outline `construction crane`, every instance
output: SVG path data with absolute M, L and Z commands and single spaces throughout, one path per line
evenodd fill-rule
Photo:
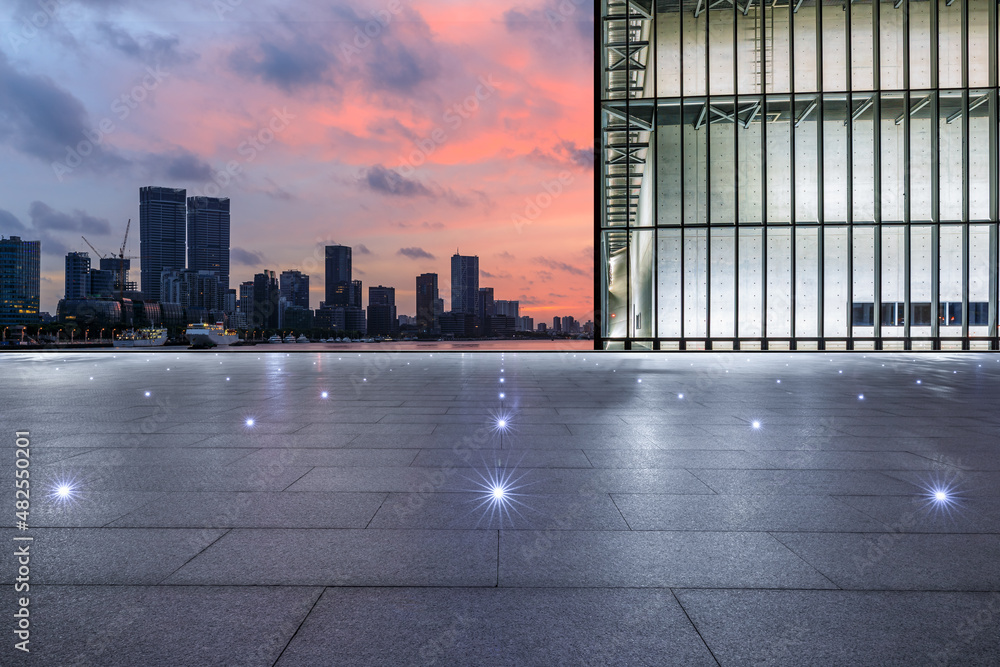
M 85 242 L 94 252 L 99 258 L 103 259 L 106 257 L 96 249 L 85 237 L 81 236 L 81 237 Z
M 128 219 L 124 237 L 120 250 L 118 258 L 119 258 L 119 300 L 123 299 L 123 295 L 125 284 L 125 271 L 124 266 L 125 256 L 124 254 L 131 220 Z

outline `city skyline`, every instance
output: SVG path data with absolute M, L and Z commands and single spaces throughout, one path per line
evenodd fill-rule
M 88 251 L 81 234 L 106 254 L 119 248 L 127 218 L 138 219 L 135 190 L 149 184 L 186 189 L 188 196 L 230 197 L 232 204 L 231 288 L 263 269 L 316 271 L 304 265 L 323 244 L 338 243 L 354 247 L 360 280 L 396 286 L 400 312 L 416 313 L 413 275 L 443 272 L 456 246 L 482 256 L 482 283 L 491 284 L 537 318 L 570 312 L 584 321 L 592 309 L 592 116 L 587 104 L 593 93 L 591 70 L 593 19 L 591 5 L 526 2 L 497 7 L 458 2 L 313 7 L 306 2 L 234 7 L 220 16 L 211 4 L 189 2 L 185 24 L 167 18 L 178 9 L 148 8 L 121 2 L 113 17 L 84 6 L 58 6 L 43 28 L 32 27 L 32 2 L 0 10 L 0 89 L 5 90 L 0 136 L 0 234 L 42 241 L 41 309 L 52 313 L 62 293 L 64 256 L 69 251 Z M 125 254 L 140 255 L 135 229 Z M 560 57 L 559 71 L 540 66 L 555 54 Z M 320 302 L 322 283 L 313 280 L 311 300 Z

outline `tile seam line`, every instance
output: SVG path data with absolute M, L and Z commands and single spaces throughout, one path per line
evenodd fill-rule
M 302 619 L 276 658 L 272 665 L 274 667 L 279 663 L 282 657 L 297 635 L 306 621 L 320 601 L 328 589 L 328 587 L 322 587 L 316 597 L 309 609 L 303 616 Z
M 203 553 L 209 548 L 231 532 L 233 529 L 225 529 L 222 533 L 195 554 L 189 558 L 182 564 L 174 570 L 158 581 L 155 585 L 159 585 L 164 583 L 168 579 L 179 571 Z
M 386 492 L 379 506 L 365 525 L 364 530 L 368 530 L 372 522 L 384 505 L 390 494 L 390 492 Z
M 696 633 L 698 637 L 702 642 L 709 654 L 718 666 L 722 667 L 720 662 L 697 626 L 691 618 L 690 615 L 673 588 L 671 587 L 667 589 L 670 591 L 671 595 L 682 611 L 692 628 Z
M 716 591 L 756 593 L 760 592 L 785 593 L 807 592 L 830 594 L 887 594 L 891 595 L 918 594 L 967 595 L 997 595 L 1000 589 L 893 589 L 788 587 L 784 588 L 767 587 L 689 586 L 652 585 L 648 586 L 625 585 L 621 586 L 597 585 L 506 585 L 499 587 L 494 585 L 416 584 L 388 584 L 384 585 L 346 584 L 254 583 L 249 584 L 217 583 L 83 583 L 54 583 L 38 584 L 38 588 L 133 588 L 156 589 L 185 588 L 229 588 L 236 589 L 259 588 L 348 588 L 382 590 L 401 589 L 480 590 L 591 590 L 614 591 L 618 590 L 637 591 Z
M 796 551 L 790 547 L 769 531 L 768 535 L 779 544 L 797 557 L 797 558 L 831 584 L 838 590 L 842 590 L 840 586 L 832 580 L 823 572 L 817 567 L 808 561 Z
M 276 493 L 282 493 L 294 485 L 303 478 L 311 472 L 316 469 L 317 466 L 310 466 L 305 472 L 279 491 Z M 272 493 L 265 491 L 261 493 Z

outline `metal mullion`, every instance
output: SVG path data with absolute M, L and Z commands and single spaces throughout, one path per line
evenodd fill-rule
M 821 2 L 816 2 L 816 12 L 815 31 L 817 77 L 816 85 L 819 104 L 818 108 L 819 118 L 819 126 L 817 140 L 818 168 L 817 175 L 819 235 L 818 258 L 819 271 L 818 310 L 818 334 L 821 340 L 820 347 L 825 350 L 826 333 L 825 328 L 825 279 L 824 246 L 826 226 L 825 211 L 825 175 L 824 171 L 825 153 L 824 142 L 825 102 L 823 46 L 822 13 L 823 6 Z
M 659 232 L 660 226 L 658 188 L 659 157 L 658 150 L 658 113 L 659 109 L 658 78 L 656 51 L 658 41 L 656 21 L 658 13 L 654 2 L 651 6 L 652 16 L 649 26 L 651 47 L 647 56 L 652 65 L 652 87 L 653 91 L 652 114 L 652 129 L 646 151 L 646 161 L 652 164 L 652 181 L 651 186 L 653 190 L 652 205 L 652 269 L 651 274 L 652 285 L 651 324 L 650 328 L 653 339 L 653 350 L 659 350 L 659 303 L 658 299 L 659 245 Z
M 903 137 L 903 152 L 904 170 L 903 179 L 904 199 L 903 222 L 908 226 L 911 221 L 911 119 L 911 94 L 907 88 L 904 92 L 903 98 L 904 104 Z
M 797 223 L 796 204 L 796 186 L 797 182 L 796 161 L 796 132 L 797 98 L 795 94 L 794 63 L 795 46 L 794 41 L 794 16 L 791 2 L 788 6 L 789 80 L 789 92 L 790 112 L 789 116 L 790 134 L 790 201 L 791 251 L 790 311 L 790 349 L 797 349 L 797 327 L 796 298 L 797 286 L 796 263 L 797 240 L 796 227 Z
M 997 89 L 992 89 L 989 94 L 990 98 L 988 106 L 989 126 L 989 143 L 990 201 L 989 216 L 991 221 L 997 221 L 1000 214 L 1000 192 L 998 192 L 998 181 L 1000 181 L 1000 170 L 998 170 L 998 108 Z
M 604 188 L 604 177 L 605 136 L 603 130 L 603 104 L 597 104 L 595 109 L 594 122 L 596 149 L 595 154 L 594 185 L 595 191 L 594 204 L 595 208 L 594 245 L 594 296 L 595 324 L 594 347 L 596 351 L 603 348 L 605 319 L 607 315 L 602 306 L 604 271 L 603 230 L 606 223 L 605 212 L 606 192 Z M 594 35 L 595 52 L 601 55 L 595 59 L 594 84 L 595 92 L 599 99 L 604 99 L 606 90 L 603 71 L 606 65 L 606 57 L 603 46 L 605 39 L 607 4 L 606 0 L 602 0 L 601 5 L 595 5 L 595 11 L 600 7 L 601 27 L 595 26 Z
M 911 299 L 911 226 L 908 224 L 903 227 L 904 237 L 904 307 L 904 328 L 903 332 L 904 344 L 904 350 L 912 349 L 912 345 L 910 340 L 911 334 L 911 316 L 912 312 Z
M 940 257 L 940 224 L 931 225 L 931 273 L 932 277 L 931 284 L 931 298 L 932 320 L 931 335 L 934 340 L 933 345 L 934 349 L 940 349 L 939 341 L 940 337 Z
M 795 224 L 790 224 L 790 287 L 789 291 L 790 301 L 790 349 L 797 349 L 796 340 L 796 288 L 797 284 L 796 263 L 797 237 Z
M 874 197 L 874 222 L 879 225 L 882 221 L 882 185 L 881 167 L 882 163 L 881 144 L 881 119 L 882 97 L 880 92 L 876 91 L 872 93 L 873 99 L 872 111 L 873 115 L 873 175 Z M 905 114 L 910 112 L 906 107 Z
M 997 225 L 995 222 L 990 224 L 989 231 L 990 248 L 989 259 L 989 294 L 988 317 L 988 336 L 992 339 L 990 343 L 990 349 L 997 349 L 997 313 L 998 291 L 998 251 L 997 244 L 998 240 Z
M 766 31 L 766 21 L 770 11 L 762 0 L 760 6 L 759 16 L 762 39 L 762 47 L 759 55 L 760 59 L 760 97 L 763 114 L 761 121 L 761 161 L 762 183 L 761 203 L 762 225 L 762 310 L 761 331 L 763 343 L 762 347 L 766 348 L 768 315 L 767 310 L 768 297 L 767 264 L 768 251 L 767 238 L 769 222 L 767 201 L 768 197 L 767 140 L 767 115 L 768 111 L 767 78 L 768 74 L 764 54 L 766 50 L 766 42 L 768 35 Z
M 963 183 L 962 222 L 967 225 L 970 218 L 970 177 L 969 173 L 970 159 L 969 142 L 970 138 L 969 123 L 969 92 L 968 8 L 969 0 L 962 0 L 962 21 L 961 32 L 962 56 L 961 60 L 962 74 L 961 78 L 962 88 L 962 132 L 963 136 L 962 149 Z M 963 313 L 963 327 L 968 319 L 967 313 Z M 963 274 L 963 283 L 967 282 L 967 274 Z
M 848 106 L 848 152 L 849 158 L 847 164 L 848 176 L 847 180 L 848 198 L 848 272 L 848 338 L 847 347 L 850 351 L 854 349 L 854 335 L 853 308 L 854 298 L 853 283 L 854 279 L 853 268 L 853 239 L 854 235 L 853 196 L 853 142 L 854 108 L 852 66 L 853 62 L 852 39 L 852 3 L 847 1 L 846 10 L 847 14 L 846 21 L 846 83 Z
M 847 338 L 847 349 L 853 350 L 853 284 L 853 239 L 854 233 L 853 224 L 847 224 L 847 284 L 848 304 L 847 321 L 848 325 Z
M 931 110 L 933 121 L 931 125 L 931 151 L 932 155 L 931 164 L 931 221 L 935 224 L 940 224 L 940 94 L 936 92 L 932 95 Z
M 969 268 L 970 270 L 969 262 L 970 250 L 969 246 L 970 238 L 968 221 L 964 221 L 962 225 L 962 308 L 963 314 L 961 335 L 963 340 L 962 345 L 963 349 L 968 349 L 969 339 Z
M 874 246 L 873 250 L 874 268 L 874 277 L 873 310 L 874 308 L 873 324 L 874 336 L 876 340 L 876 349 L 881 349 L 882 330 L 881 315 L 882 302 L 881 297 L 882 289 L 881 276 L 882 260 L 881 254 L 882 246 L 882 226 L 881 221 L 877 221 L 874 227 Z
M 706 296 L 705 327 L 706 349 L 711 349 L 711 284 L 711 239 L 710 226 L 712 222 L 712 202 L 711 173 L 712 164 L 711 119 L 710 113 L 708 119 L 703 127 L 706 135 L 705 142 L 705 181 L 704 185 L 706 194 L 705 224 L 709 226 L 706 230 L 706 266 L 705 281 Z M 705 19 L 705 64 L 705 93 L 706 105 L 711 109 L 712 98 L 710 85 L 711 57 L 708 46 L 710 37 L 710 14 L 706 10 Z
M 625 258 L 626 270 L 626 312 L 627 322 L 624 349 L 631 349 L 631 341 L 633 337 L 634 321 L 631 296 L 632 290 L 631 261 L 632 229 L 632 212 L 627 203 L 631 200 L 626 200 L 625 231 L 626 254 Z M 630 154 L 632 133 L 631 128 L 631 97 L 630 90 L 625 90 L 625 140 L 626 154 Z M 629 24 L 630 8 L 626 0 L 625 11 L 625 36 L 626 50 L 628 50 L 631 40 L 631 32 Z M 631 194 L 631 165 L 627 160 L 625 166 L 626 181 L 625 192 L 627 196 Z M 625 73 L 626 87 L 631 86 L 631 71 L 630 60 L 627 60 Z
M 737 2 L 733 2 L 733 46 L 732 50 L 733 58 L 733 111 L 735 119 L 733 125 L 733 150 L 734 160 L 733 195 L 734 259 L 734 301 L 733 305 L 734 313 L 734 349 L 739 349 L 739 316 L 740 296 L 739 287 L 740 269 L 739 262 L 740 218 L 739 195 L 739 115 L 740 101 L 738 81 L 739 77 L 738 58 L 738 32 L 737 25 L 740 17 L 736 12 Z

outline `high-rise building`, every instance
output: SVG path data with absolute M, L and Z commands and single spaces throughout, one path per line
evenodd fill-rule
M 279 286 L 274 271 L 265 271 L 254 276 L 253 291 L 253 310 L 248 324 L 249 328 L 278 329 L 279 305 Z
M 477 315 L 479 290 L 479 256 L 462 256 L 456 253 L 451 259 L 451 312 Z
M 140 269 L 141 291 L 147 301 L 160 301 L 161 272 L 165 268 L 184 269 L 186 256 L 186 190 L 154 186 L 140 187 L 139 221 L 140 225 Z
M 65 258 L 65 299 L 70 300 L 88 298 L 90 291 L 90 271 L 91 261 L 88 252 L 69 252 Z
M 490 316 L 496 314 L 494 299 L 494 288 L 490 287 L 480 287 L 478 291 L 477 312 L 477 316 L 484 326 Z
M 349 246 L 337 245 L 325 247 L 325 303 L 329 306 L 345 306 L 352 305 L 351 293 L 352 277 L 352 250 Z
M 104 257 L 99 260 L 100 270 L 112 272 L 113 280 L 113 295 L 117 296 L 119 292 L 133 292 L 138 289 L 138 285 L 133 281 L 129 281 L 130 264 L 131 260 L 127 258 L 123 259 L 115 257 Z
M 430 333 L 437 329 L 434 305 L 434 301 L 438 299 L 438 273 L 425 273 L 416 276 L 416 322 L 419 333 Z
M 534 330 L 534 322 L 532 317 L 526 316 L 520 316 L 517 323 L 516 330 L 521 331 L 529 332 Z
M 378 335 L 387 336 L 394 335 L 398 330 L 398 323 L 396 315 L 395 298 L 395 288 L 380 286 L 369 287 L 369 303 L 367 311 L 367 333 L 371 335 Z
M 298 270 L 286 270 L 281 273 L 279 283 L 279 290 L 281 295 L 290 306 L 298 306 L 309 309 L 309 276 Z
M 115 286 L 116 275 L 111 271 L 91 268 L 88 277 L 88 283 L 87 296 L 93 298 L 113 298 L 117 293 Z
M 230 198 L 217 198 L 201 196 L 187 197 L 187 269 L 198 271 L 212 271 L 218 274 L 221 288 L 224 294 L 229 288 L 230 264 Z
M 351 280 L 350 305 L 355 308 L 362 309 L 363 285 L 361 280 Z
M 650 4 L 608 1 L 597 3 L 600 48 L 596 63 L 599 99 L 595 284 L 597 347 L 663 349 L 884 349 L 997 348 L 999 179 L 998 174 L 997 4 L 986 0 L 847 2 L 685 2 L 665 0 Z
M 7 238 L 0 237 L 0 326 L 35 324 L 39 321 L 40 281 L 40 241 L 22 241 L 18 235 Z
M 210 311 L 221 309 L 223 304 L 221 287 L 218 274 L 213 271 L 197 271 L 189 269 L 180 270 L 167 268 L 161 274 L 161 302 L 180 304 L 185 308 L 198 308 Z
M 561 323 L 561 319 L 557 316 L 553 317 L 552 331 L 557 332 L 561 332 L 562 330 Z
M 520 317 L 519 312 L 519 301 L 515 300 L 496 300 L 494 306 L 495 314 L 512 317 L 516 320 Z

